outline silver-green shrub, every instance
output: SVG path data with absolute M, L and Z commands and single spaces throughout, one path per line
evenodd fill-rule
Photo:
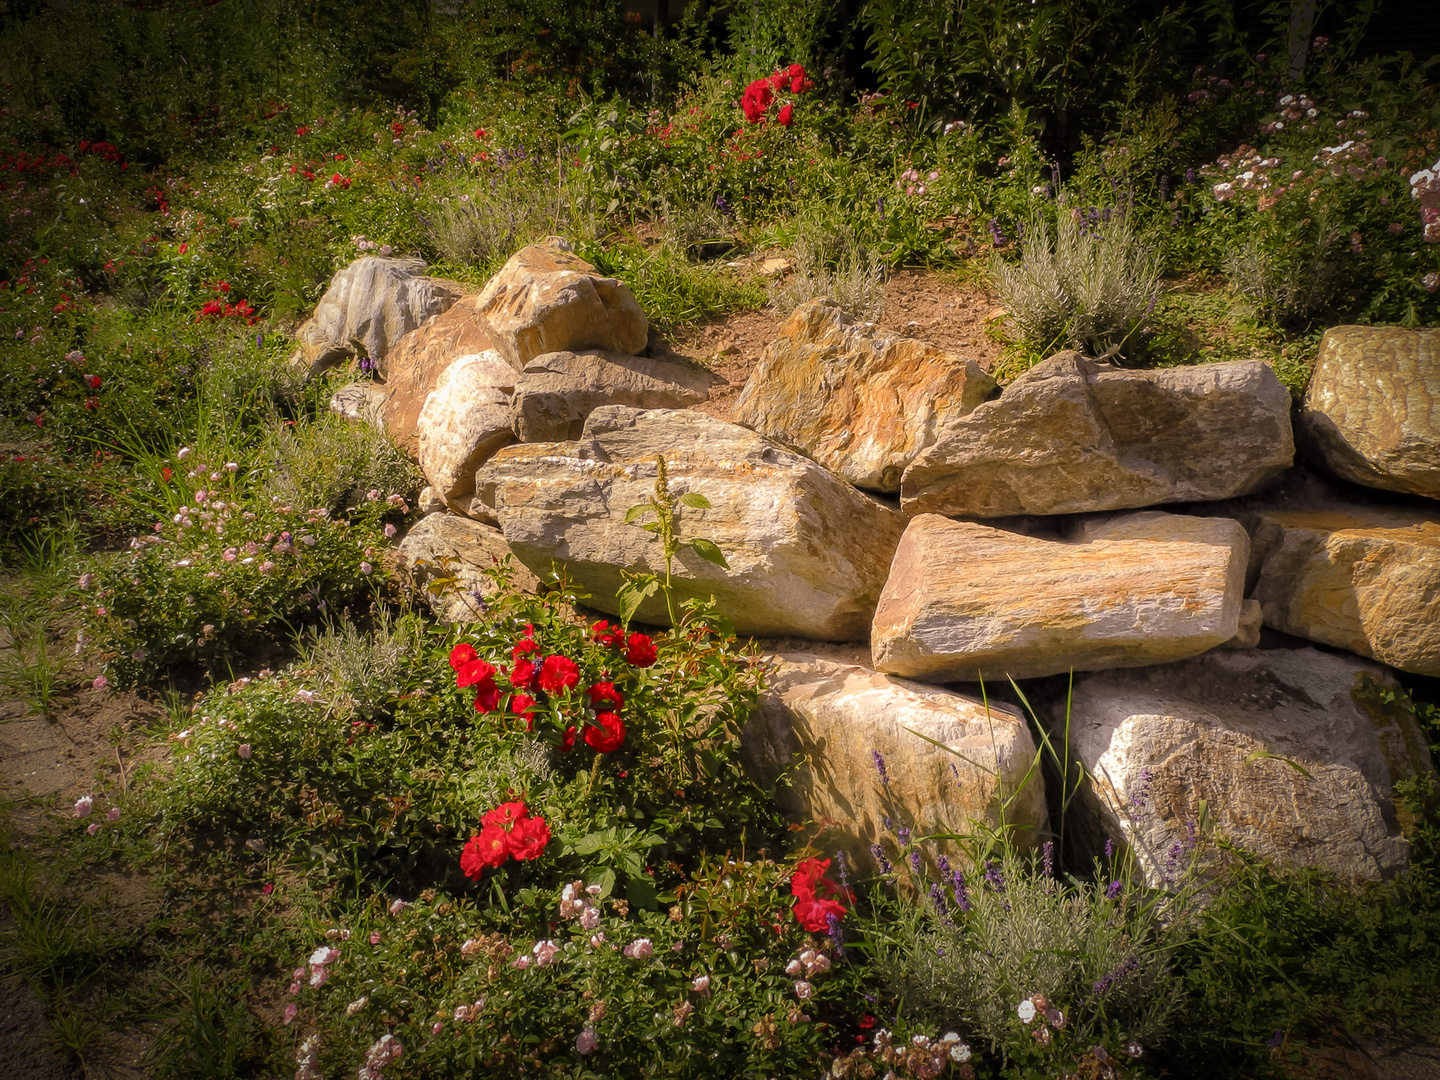
M 1017 264 L 998 256 L 991 262 L 994 285 L 1025 345 L 1043 355 L 1060 348 L 1072 348 L 1101 359 L 1124 355 L 1159 294 L 1162 259 L 1157 247 L 1137 234 L 1128 216 L 1120 211 L 1092 212 L 1060 207 L 1054 227 L 1040 215 L 1031 219 L 1021 242 L 1021 258 Z
M 820 297 L 829 298 L 850 314 L 861 320 L 877 319 L 884 307 L 885 269 L 877 253 L 863 241 L 850 225 L 811 221 L 803 223 L 792 247 L 795 266 L 792 278 L 775 296 L 775 309 L 783 317 L 805 302 Z
M 958 876 L 941 860 L 943 883 L 931 883 L 928 898 L 898 902 L 900 918 L 877 964 L 894 991 L 907 997 L 911 1013 L 957 1028 L 996 1047 L 1015 1047 L 1017 1037 L 1033 1034 L 1017 1016 L 1018 1003 L 1041 994 L 1063 1017 L 1060 1027 L 1071 1046 L 1088 1047 L 1120 1034 L 1145 1046 L 1170 1030 L 1181 995 L 1169 963 L 1190 925 L 1191 893 L 1158 894 L 1121 882 L 1059 880 L 1012 852 Z

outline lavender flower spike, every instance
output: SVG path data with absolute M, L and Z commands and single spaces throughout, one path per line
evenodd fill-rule
M 872 758 L 874 763 L 882 785 L 889 785 L 889 778 L 884 758 L 878 750 L 872 750 Z

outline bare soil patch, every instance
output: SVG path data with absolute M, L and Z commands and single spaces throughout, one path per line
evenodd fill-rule
M 999 306 L 998 298 L 985 288 L 949 275 L 920 270 L 901 270 L 885 286 L 885 306 L 877 327 L 924 341 L 976 361 L 986 372 L 994 369 L 1003 347 L 985 333 L 986 320 Z M 778 336 L 783 320 L 771 309 L 736 313 L 700 326 L 670 342 L 661 342 L 657 350 L 701 361 L 718 376 L 709 400 L 695 409 L 727 421 L 732 420 L 735 403 L 766 346 Z

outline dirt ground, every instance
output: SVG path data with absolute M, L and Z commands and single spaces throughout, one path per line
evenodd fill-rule
M 905 269 L 895 274 L 886 285 L 885 306 L 877 325 L 882 329 L 923 340 L 973 360 L 989 372 L 1000 357 L 1001 345 L 984 333 L 986 320 L 999 306 L 995 295 L 974 284 L 959 282 L 950 276 Z M 712 322 L 678 338 L 668 346 L 674 353 L 704 361 L 720 377 L 712 388 L 710 400 L 694 408 L 726 421 L 732 418 L 733 407 L 766 345 L 778 335 L 782 320 L 770 310 L 742 312 Z

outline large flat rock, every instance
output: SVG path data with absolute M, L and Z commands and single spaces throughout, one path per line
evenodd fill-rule
M 1440 329 L 1412 330 L 1393 327 L 1339 326 L 1325 331 L 1300 415 L 1305 449 L 1330 471 L 1344 479 L 1370 487 L 1440 499 Z
M 571 441 L 581 437 L 585 419 L 597 408 L 607 405 L 621 405 L 644 409 L 681 409 L 707 400 L 714 376 L 698 364 L 616 353 L 593 352 L 559 352 L 540 355 L 527 363 L 514 389 L 512 426 L 521 442 Z
M 735 421 L 760 433 L 799 448 L 862 489 L 898 494 L 905 468 L 947 425 L 971 412 L 994 391 L 996 384 L 975 362 L 919 341 L 875 329 L 873 324 L 858 324 L 830 300 L 813 300 L 797 308 L 781 327 L 780 336 L 765 348 L 735 407 Z
M 993 400 L 947 426 L 905 471 L 900 492 L 905 513 L 985 518 L 1025 514 L 1058 514 L 1142 507 L 1173 502 L 1226 499 L 1253 491 L 1277 478 L 1294 460 L 1289 394 L 1270 369 L 1259 362 L 1245 361 L 1148 371 L 1124 370 L 1087 360 L 1075 353 L 1059 353 L 1027 371 Z
M 452 508 L 462 512 L 468 508 L 474 489 L 474 471 L 500 448 L 514 441 L 511 425 L 511 400 L 518 374 L 496 349 L 481 353 L 456 357 L 441 374 L 435 388 L 427 397 L 417 419 L 419 467 L 436 495 Z
M 976 523 L 923 515 L 910 520 L 875 613 L 871 640 L 874 665 L 881 671 L 930 681 L 1019 679 L 1067 672 L 1141 666 L 1193 656 L 1234 639 L 1239 628 L 1248 545 L 1245 529 L 1235 520 L 1141 511 L 1083 523 L 1073 541 L 1041 539 Z
M 442 621 L 461 624 L 483 620 L 486 601 L 498 591 L 495 579 L 488 572 L 511 554 L 499 529 L 450 513 L 440 512 L 428 514 L 413 526 L 399 544 L 397 565 L 402 582 Z M 523 590 L 539 591 L 539 582 L 528 569 L 511 557 L 512 583 Z
M 475 310 L 473 296 L 462 299 L 443 314 L 403 337 L 386 364 L 384 412 L 385 426 L 397 446 L 414 460 L 418 460 L 420 435 L 419 416 L 427 399 L 451 364 L 459 357 L 495 352 L 496 347 L 487 325 Z
M 365 355 L 381 364 L 404 335 L 449 309 L 463 293 L 463 287 L 454 282 L 424 275 L 424 260 L 371 257 L 361 257 L 335 274 L 312 314 L 297 332 L 297 352 L 293 360 L 315 374 L 352 356 Z
M 1075 680 L 1070 710 L 1072 751 L 1089 776 L 1070 817 L 1075 839 L 1096 854 L 1107 837 L 1130 847 L 1151 885 L 1174 884 L 1188 861 L 1191 832 L 1205 807 L 1219 837 L 1285 867 L 1320 867 L 1349 882 L 1386 878 L 1406 865 L 1407 851 L 1392 800 L 1393 783 L 1431 768 L 1423 739 L 1406 709 L 1389 696 L 1404 694 L 1379 664 L 1308 648 L 1265 651 L 1222 651 L 1167 666 L 1084 675 Z
M 864 638 L 904 521 L 898 511 L 860 492 L 824 468 L 748 430 L 696 412 L 606 406 L 590 414 L 579 441 L 558 443 L 518 444 L 503 448 L 477 474 L 472 514 L 497 521 L 516 556 L 542 578 L 557 564 L 592 595 L 591 603 L 604 612 L 619 613 L 615 597 L 625 571 L 664 572 L 658 537 L 624 520 L 629 509 L 647 502 L 656 487 L 656 456 L 665 456 L 672 496 L 693 492 L 708 499 L 710 509 L 678 506 L 679 538 L 712 540 L 730 563 L 728 571 L 685 548 L 674 559 L 674 582 L 677 598 L 714 599 L 739 633 L 845 641 Z M 642 622 L 668 622 L 665 604 L 652 596 L 638 612 Z
M 1252 595 L 1261 605 L 1266 626 L 1377 660 L 1415 674 L 1440 676 L 1440 512 L 1405 506 L 1384 507 L 1336 498 L 1303 498 L 1242 515 L 1251 531 L 1257 575 Z
M 1038 775 L 1024 783 L 1037 749 L 1024 719 L 1011 708 L 878 673 L 860 664 L 841 662 L 809 652 L 784 652 L 770 658 L 766 692 L 742 735 L 743 752 L 754 777 L 764 788 L 774 784 L 778 804 L 794 821 L 822 826 L 821 844 L 839 843 L 864 873 L 876 867 L 869 848 L 878 842 L 895 859 L 897 829 L 909 828 L 915 838 L 936 833 L 970 834 L 978 821 L 993 829 L 1001 825 L 1001 802 L 1019 792 L 1004 812 L 1018 846 L 1025 848 L 1046 824 L 1046 803 Z
M 516 252 L 489 282 L 476 300 L 476 310 L 486 321 L 502 354 L 519 370 L 536 357 L 546 353 L 594 349 L 630 354 L 641 352 L 648 342 L 648 321 L 628 287 L 616 279 L 599 274 L 593 266 L 578 256 L 562 238 L 553 237 Z

